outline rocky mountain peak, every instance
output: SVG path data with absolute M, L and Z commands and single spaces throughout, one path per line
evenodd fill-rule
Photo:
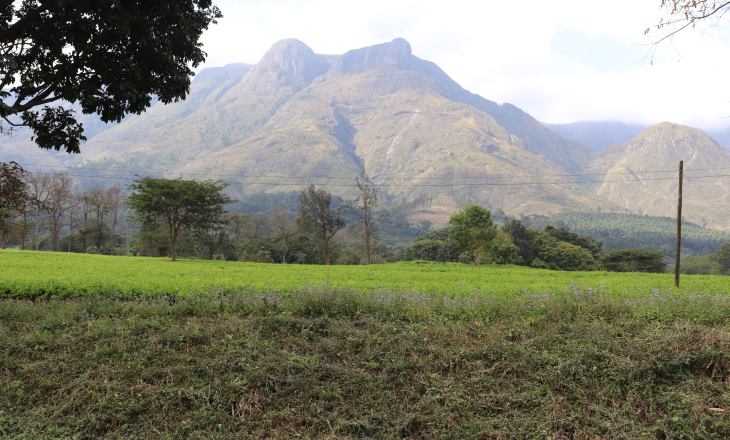
M 365 71 L 390 65 L 393 65 L 403 69 L 409 68 L 412 60 L 412 50 L 410 44 L 404 38 L 397 38 L 389 42 L 348 51 L 334 64 L 327 76 L 339 76 L 349 74 L 357 74 Z
M 331 65 L 314 53 L 312 49 L 298 39 L 285 39 L 276 43 L 266 52 L 262 58 L 248 73 L 243 79 L 237 88 L 239 92 L 275 93 L 283 87 L 298 85 L 304 86 L 310 84 L 314 78 L 322 75 L 328 71 Z

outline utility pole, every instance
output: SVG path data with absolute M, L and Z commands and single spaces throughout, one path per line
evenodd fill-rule
M 675 270 L 675 287 L 679 287 L 680 277 L 680 263 L 681 241 L 681 227 L 682 205 L 682 194 L 683 172 L 683 161 L 679 161 L 679 166 L 678 196 L 677 217 L 677 238 L 676 247 Z

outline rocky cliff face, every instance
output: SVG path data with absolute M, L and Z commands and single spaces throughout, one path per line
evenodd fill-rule
M 307 45 L 296 39 L 287 39 L 275 43 L 257 64 L 252 68 L 235 89 L 235 93 L 259 93 L 270 94 L 279 92 L 283 87 L 294 86 L 307 86 L 317 77 L 327 72 L 330 68 L 330 64 L 313 52 Z

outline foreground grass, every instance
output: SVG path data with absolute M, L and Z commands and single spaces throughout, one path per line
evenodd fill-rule
M 205 296 L 127 300 L 95 296 L 49 301 L 0 300 L 0 436 L 7 438 L 206 438 L 294 438 L 613 439 L 729 439 L 730 435 L 730 403 L 730 301 L 725 297 L 697 295 L 679 297 L 664 293 L 624 300 L 579 285 L 559 294 L 523 295 L 510 301 L 482 296 L 453 299 L 414 293 L 368 294 L 324 286 L 300 290 L 284 299 L 273 292 L 208 292 Z
M 244 286 L 289 292 L 308 283 L 316 285 L 327 282 L 340 287 L 364 290 L 375 289 L 402 289 L 433 293 L 467 293 L 479 289 L 489 294 L 510 298 L 525 290 L 532 292 L 559 292 L 573 282 L 593 286 L 603 285 L 616 295 L 672 288 L 674 280 L 671 274 L 611 273 L 603 272 L 561 272 L 514 266 L 478 266 L 453 263 L 415 262 L 366 266 L 314 266 L 247 263 L 216 261 L 180 260 L 174 263 L 165 258 L 117 257 L 76 254 L 6 250 L 0 252 L 0 296 L 32 297 L 42 293 L 58 296 L 73 296 L 86 293 L 123 295 L 158 294 L 178 295 L 209 288 L 215 284 L 231 291 Z M 687 292 L 725 292 L 729 290 L 727 277 L 717 276 L 691 275 L 683 276 L 682 289 Z

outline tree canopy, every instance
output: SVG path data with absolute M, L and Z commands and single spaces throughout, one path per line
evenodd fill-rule
M 491 217 L 490 211 L 476 204 L 472 204 L 459 211 L 451 216 L 449 234 L 456 244 L 462 248 L 471 251 L 475 258 L 477 264 L 481 264 L 481 257 L 484 249 L 491 241 L 497 237 L 498 231 Z
M 332 196 L 328 191 L 322 188 L 316 188 L 314 184 L 310 184 L 306 189 L 301 190 L 299 197 L 299 214 L 296 220 L 301 230 L 314 236 L 323 246 L 325 257 L 325 264 L 329 265 L 330 261 L 329 256 L 329 243 L 336 233 L 346 225 L 346 219 L 341 216 L 341 211 L 340 207 L 334 209 L 330 208 Z
M 221 192 L 227 187 L 226 183 L 209 181 L 199 182 L 194 180 L 172 179 L 157 179 L 149 177 L 144 177 L 137 180 L 128 187 L 135 192 L 129 195 L 127 203 L 137 214 L 144 225 L 152 226 L 162 223 L 167 226 L 169 235 L 172 261 L 175 261 L 175 243 L 181 231 L 201 232 L 216 228 L 224 221 L 222 217 L 225 212 L 222 205 L 235 201 Z
M 126 114 L 143 112 L 155 97 L 165 104 L 186 98 L 194 68 L 204 61 L 206 55 L 199 40 L 203 32 L 222 15 L 210 0 L 0 0 L 0 115 L 7 124 L 28 126 L 34 133 L 33 138 L 39 147 L 77 153 L 81 142 L 85 140 L 81 124 L 77 122 L 73 110 L 61 105 L 61 101 L 77 104 L 85 114 L 97 113 L 104 122 L 120 121 Z

